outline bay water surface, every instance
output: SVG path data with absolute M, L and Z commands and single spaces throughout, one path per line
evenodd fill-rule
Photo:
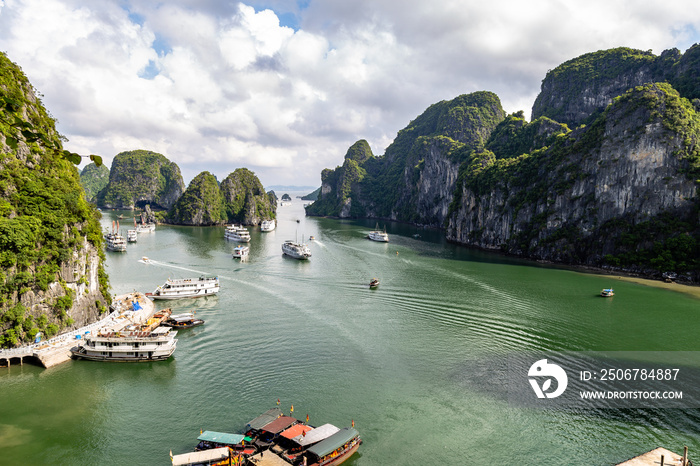
M 192 451 L 201 430 L 240 432 L 248 421 L 280 402 L 280 407 L 316 426 L 328 422 L 344 428 L 354 422 L 364 441 L 349 466 L 513 464 L 541 465 L 614 464 L 661 445 L 681 453 L 684 444 L 700 454 L 700 413 L 697 409 L 545 410 L 513 404 L 504 395 L 502 374 L 489 373 L 503 358 L 532 351 L 699 351 L 700 302 L 696 298 L 671 291 L 525 262 L 446 243 L 442 232 L 388 222 L 389 244 L 377 243 L 365 238 L 376 222 L 305 218 L 301 200 L 295 198 L 291 206 L 278 207 L 278 229 L 267 234 L 251 227 L 250 258 L 242 263 L 230 256 L 236 244 L 223 239 L 223 227 L 158 226 L 156 233 L 141 234 L 125 253 L 106 253 L 112 293 L 150 292 L 167 279 L 217 275 L 222 287 L 219 296 L 157 304 L 158 308 L 172 307 L 174 313 L 195 311 L 207 324 L 179 332 L 175 356 L 166 362 L 129 364 L 71 361 L 47 370 L 28 365 L 0 369 L 0 464 L 170 464 L 169 455 Z M 308 262 L 289 259 L 280 253 L 283 240 L 304 237 L 314 254 Z M 614 298 L 599 298 L 601 288 L 615 287 Z M 104 228 L 121 212 L 104 212 Z M 373 276 L 381 280 L 378 290 L 367 287 Z

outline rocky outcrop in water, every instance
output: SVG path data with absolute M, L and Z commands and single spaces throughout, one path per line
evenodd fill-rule
M 173 208 L 168 214 L 168 221 L 171 223 L 185 225 L 215 225 L 224 223 L 226 219 L 222 194 L 215 176 L 208 172 L 202 172 L 193 179 L 183 194 L 178 200 Z
M 84 189 L 88 200 L 94 202 L 97 194 L 106 187 L 109 181 L 109 168 L 104 165 L 97 165 L 94 163 L 90 163 L 80 172 L 80 182 Z
M 222 182 L 220 187 L 223 200 L 227 223 L 240 223 L 244 225 L 258 225 L 264 220 L 270 220 L 276 218 L 276 205 L 273 194 L 266 193 L 261 182 L 253 172 L 245 168 L 238 168 Z
M 137 207 L 142 207 L 148 204 L 154 209 L 169 210 L 184 192 L 185 187 L 179 167 L 161 154 L 144 150 L 135 150 L 117 154 L 113 160 L 107 186 L 99 192 L 96 198 L 98 206 L 105 208 L 133 210 Z

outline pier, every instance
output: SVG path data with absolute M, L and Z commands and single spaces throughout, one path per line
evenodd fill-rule
M 692 464 L 688 458 L 688 448 L 684 446 L 684 454 L 680 455 L 661 447 L 660 447 L 618 464 L 615 466 L 690 466 Z
M 111 307 L 113 311 L 103 319 L 75 330 L 61 334 L 48 340 L 17 348 L 0 350 L 0 366 L 8 367 L 14 364 L 23 365 L 26 358 L 31 358 L 38 361 L 44 368 L 49 368 L 72 359 L 70 349 L 75 346 L 78 340 L 87 333 L 98 331 L 118 331 L 131 324 L 144 324 L 155 312 L 155 306 L 153 302 L 145 297 L 142 293 L 134 292 L 115 297 Z M 134 311 L 133 302 L 138 302 L 140 309 Z

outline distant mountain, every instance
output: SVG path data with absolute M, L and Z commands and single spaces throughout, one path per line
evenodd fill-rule
M 307 186 L 285 185 L 272 185 L 274 186 L 269 186 L 265 188 L 268 191 L 272 190 L 275 191 L 284 191 L 299 192 L 297 191 L 309 192 L 315 190 L 319 186 Z

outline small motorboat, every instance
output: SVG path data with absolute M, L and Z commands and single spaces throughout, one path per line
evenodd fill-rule
M 309 238 L 310 242 L 311 241 L 315 240 L 315 236 L 311 235 Z
M 177 329 L 185 329 L 201 325 L 205 323 L 202 319 L 195 318 L 193 313 L 182 313 L 184 314 L 172 315 L 161 325 Z
M 141 259 L 142 262 L 146 263 L 150 262 L 150 259 L 148 257 L 144 256 Z
M 374 278 L 370 281 L 369 286 L 371 289 L 376 288 L 379 286 L 379 280 L 375 278 Z
M 611 287 L 611 289 L 603 289 L 601 292 L 601 296 L 604 297 L 610 297 L 614 296 L 614 291 Z

